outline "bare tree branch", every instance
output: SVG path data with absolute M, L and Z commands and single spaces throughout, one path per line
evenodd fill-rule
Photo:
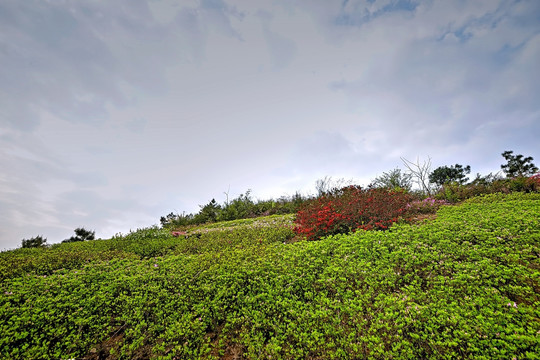
M 418 156 L 416 163 L 415 163 L 404 158 L 400 158 L 414 179 L 414 180 L 422 190 L 425 193 L 429 196 L 431 196 L 431 188 L 429 180 L 429 176 L 431 172 L 431 159 L 428 155 L 428 159 L 421 164 Z

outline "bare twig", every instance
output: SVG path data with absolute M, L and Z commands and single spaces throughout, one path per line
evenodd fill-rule
M 421 164 L 418 156 L 416 163 L 415 163 L 404 158 L 401 158 L 402 161 L 407 168 L 417 184 L 428 196 L 431 196 L 431 187 L 429 181 L 429 175 L 431 172 L 431 159 L 428 155 L 428 159 Z

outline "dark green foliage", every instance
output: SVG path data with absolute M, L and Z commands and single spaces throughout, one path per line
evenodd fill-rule
M 171 213 L 165 217 L 161 217 L 160 220 L 161 225 L 165 228 L 178 228 L 183 226 L 187 226 L 195 223 L 194 216 L 193 214 L 187 214 L 183 213 L 182 215 Z
M 90 231 L 83 228 L 76 228 L 74 231 L 76 236 L 73 236 L 63 241 L 64 243 L 71 242 L 77 242 L 81 241 L 94 240 L 95 238 L 95 231 Z
M 408 173 L 402 173 L 401 169 L 397 168 L 387 172 L 385 172 L 380 176 L 374 179 L 370 185 L 370 187 L 382 188 L 393 189 L 391 190 L 402 189 L 408 191 L 410 191 L 412 187 L 412 175 Z
M 43 236 L 38 236 L 28 239 L 23 239 L 22 242 L 21 247 L 24 248 L 33 248 L 42 247 L 46 245 L 47 239 L 42 237 Z
M 250 189 L 245 194 L 241 194 L 236 198 L 231 201 L 227 201 L 222 205 L 218 204 L 213 198 L 207 205 L 202 206 L 198 214 L 184 214 L 180 215 L 171 213 L 160 218 L 161 225 L 165 228 L 172 229 L 176 229 L 193 225 L 197 225 L 219 221 L 229 221 L 239 219 L 243 219 L 261 216 L 291 214 L 296 213 L 300 207 L 308 198 L 303 196 L 298 192 L 291 196 L 283 196 L 276 200 L 252 200 Z
M 207 205 L 201 206 L 201 210 L 198 214 L 194 216 L 194 222 L 200 224 L 211 222 L 215 222 L 221 214 L 222 210 L 221 206 L 217 203 L 215 199 L 212 199 Z
M 532 163 L 533 157 L 525 157 L 521 154 L 517 155 L 513 155 L 513 151 L 506 151 L 502 153 L 502 155 L 508 163 L 501 165 L 502 169 L 508 177 L 525 177 L 533 175 L 540 170 Z
M 430 182 L 441 186 L 448 183 L 455 182 L 459 184 L 462 184 L 468 181 L 466 175 L 470 173 L 471 169 L 469 165 L 464 167 L 459 164 L 451 166 L 443 166 L 439 167 L 432 172 L 429 176 Z
M 175 214 L 172 212 L 167 215 L 160 218 L 160 222 L 163 227 L 169 226 L 171 224 L 180 216 L 176 214 Z M 187 225 L 187 223 L 185 224 L 181 224 L 183 225 Z
M 242 219 L 250 217 L 255 215 L 255 204 L 251 197 L 251 190 L 248 190 L 245 194 L 241 194 L 236 198 L 231 201 L 226 203 L 223 208 L 219 215 L 219 221 L 228 221 L 238 219 Z

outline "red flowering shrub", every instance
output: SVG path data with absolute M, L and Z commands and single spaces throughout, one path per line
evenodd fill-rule
M 370 230 L 385 230 L 407 212 L 407 204 L 412 200 L 412 196 L 404 192 L 379 188 L 362 189 L 358 186 L 349 186 L 336 191 L 330 194 L 326 194 L 305 203 L 297 214 L 295 232 L 306 236 L 308 240 L 315 240 L 324 236 L 352 232 L 359 229 Z
M 540 191 L 540 173 L 538 173 L 536 174 L 531 176 L 527 179 L 527 183 L 528 189 L 530 192 L 536 192 Z

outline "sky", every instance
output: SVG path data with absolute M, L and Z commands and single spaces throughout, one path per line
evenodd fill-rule
M 540 0 L 479 0 L 199 0 L 0 0 L 0 250 L 20 247 L 21 240 L 41 235 L 54 244 L 72 236 L 74 228 L 85 227 L 102 239 L 159 223 L 160 217 L 170 213 L 195 213 L 214 197 L 220 204 L 251 189 L 253 198 L 261 200 L 301 193 L 315 193 L 315 182 L 327 176 L 366 185 L 376 177 L 397 167 L 404 169 L 401 158 L 423 161 L 431 157 L 432 167 L 457 164 L 470 165 L 474 174 L 496 173 L 504 162 L 501 153 L 506 150 L 533 157 L 535 165 L 540 165 Z

